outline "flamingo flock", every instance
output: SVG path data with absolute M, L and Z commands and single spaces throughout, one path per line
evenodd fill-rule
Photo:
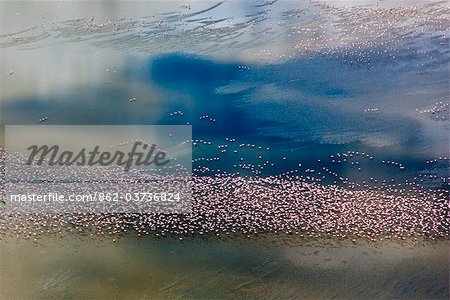
M 121 213 L 109 213 L 92 210 L 84 203 L 75 203 L 70 205 L 79 205 L 79 212 L 57 214 L 44 211 L 38 213 L 19 211 L 2 207 L 0 211 L 0 233 L 36 240 L 43 235 L 60 235 L 68 231 L 85 235 L 109 237 L 115 242 L 122 234 L 133 233 L 139 236 L 170 236 L 182 239 L 188 236 L 216 236 L 220 237 L 237 236 L 248 238 L 266 234 L 294 235 L 300 238 L 317 239 L 326 238 L 359 240 L 363 239 L 373 242 L 387 240 L 412 240 L 418 243 L 424 239 L 446 239 L 450 238 L 449 213 L 450 204 L 448 189 L 429 189 L 416 185 L 398 187 L 394 184 L 377 187 L 351 185 L 323 184 L 300 174 L 297 169 L 279 175 L 267 176 L 243 176 L 236 173 L 217 173 L 211 176 L 203 176 L 195 173 L 188 179 L 192 190 L 192 198 L 179 204 L 185 208 L 186 213 L 150 212 L 127 212 L 127 202 L 121 202 L 116 205 L 123 205 Z M 121 188 L 143 182 L 144 175 L 136 173 L 122 182 Z M 114 177 L 115 173 L 106 169 L 102 175 L 105 179 Z M 1 159 L 3 164 L 7 155 L 3 149 Z M 5 189 L 4 179 L 1 186 Z M 90 185 L 86 183 L 86 192 Z

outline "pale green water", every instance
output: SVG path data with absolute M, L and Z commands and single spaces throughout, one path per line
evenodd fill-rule
M 1 272 L 0 281 L 0 299 L 98 299 L 189 298 L 353 298 L 357 299 L 378 298 L 448 298 L 448 242 L 429 243 L 413 246 L 408 243 L 401 245 L 395 242 L 373 244 L 342 242 L 297 242 L 293 245 L 283 247 L 282 242 L 245 240 L 241 241 L 195 240 L 182 241 L 169 239 L 157 240 L 146 238 L 125 237 L 117 242 L 88 238 L 71 235 L 58 240 L 44 238 L 39 244 L 10 237 L 2 239 L 0 251 Z

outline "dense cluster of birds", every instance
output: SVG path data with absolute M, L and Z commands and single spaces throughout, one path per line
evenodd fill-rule
M 44 206 L 38 211 L 17 210 L 18 206 L 4 204 L 9 200 L 5 198 L 0 212 L 0 233 L 37 240 L 43 235 L 76 232 L 86 235 L 111 237 L 115 242 L 123 233 L 132 232 L 139 236 L 170 236 L 182 239 L 189 236 L 216 236 L 224 238 L 237 235 L 249 238 L 266 234 L 296 235 L 302 238 L 316 239 L 323 238 L 381 241 L 389 239 L 398 240 L 412 240 L 418 243 L 426 239 L 446 239 L 450 238 L 449 189 L 428 189 L 415 185 L 407 186 L 386 185 L 375 189 L 349 184 L 345 186 L 334 184 L 323 184 L 306 175 L 301 175 L 296 169 L 279 175 L 265 176 L 244 176 L 234 173 L 217 173 L 211 176 L 202 176 L 195 173 L 187 179 L 185 187 L 191 188 L 192 194 L 184 194 L 185 199 L 178 203 L 184 209 L 183 213 L 170 213 L 170 209 L 139 211 L 142 207 L 131 209 L 129 203 L 124 201 L 117 203 L 116 212 L 98 211 L 95 206 L 88 203 L 72 203 L 71 212 L 55 213 Z M 161 183 L 160 188 L 166 188 L 172 179 L 138 172 L 129 175 L 118 184 L 117 173 L 114 169 L 104 169 L 100 175 L 98 169 L 82 169 L 97 176 L 93 183 L 86 182 L 80 186 L 88 191 L 94 185 L 99 188 L 99 178 L 107 179 L 116 178 L 105 186 L 109 192 L 112 188 L 127 189 L 134 186 L 144 190 L 150 180 L 153 188 L 156 180 Z M 54 192 L 56 185 L 50 180 L 40 187 Z M 3 174 L 2 189 L 4 194 L 7 183 Z M 5 163 L 6 151 L 2 150 L 1 163 Z M 345 156 L 360 155 L 355 152 Z M 32 190 L 39 192 L 39 186 Z

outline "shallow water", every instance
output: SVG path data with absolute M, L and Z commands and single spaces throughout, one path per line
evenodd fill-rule
M 413 245 L 408 242 L 390 242 L 375 244 L 328 241 L 297 241 L 293 244 L 283 245 L 279 243 L 280 238 L 264 238 L 257 241 L 236 239 L 225 241 L 214 239 L 165 239 L 159 240 L 138 238 L 127 236 L 114 243 L 110 240 L 68 235 L 58 239 L 43 239 L 36 243 L 16 239 L 12 237 L 2 239 L 0 253 L 2 273 L 0 277 L 0 296 L 5 299 L 18 298 L 47 299 L 51 298 L 66 299 L 92 298 L 99 299 L 122 298 L 132 299 L 153 298 L 249 298 L 255 299 L 267 298 L 352 298 L 359 299 L 392 297 L 397 298 L 412 298 L 445 299 L 448 295 L 448 242 L 442 242 Z

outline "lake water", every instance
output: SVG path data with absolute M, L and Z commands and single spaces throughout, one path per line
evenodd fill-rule
M 115 243 L 108 240 L 65 236 L 60 239 L 44 239 L 37 244 L 27 241 L 18 241 L 13 238 L 2 239 L 0 254 L 2 271 L 0 278 L 0 296 L 5 299 L 17 298 L 38 299 L 72 299 L 91 298 L 100 299 L 123 298 L 131 299 L 154 298 L 319 298 L 356 298 L 360 299 L 393 297 L 400 298 L 444 299 L 448 294 L 448 242 L 423 245 L 416 245 L 392 243 L 374 244 L 361 243 L 357 245 L 347 242 L 325 241 L 301 241 L 280 243 L 280 237 L 262 239 L 257 241 L 241 240 L 194 239 L 183 241 L 176 239 L 159 240 L 125 237 Z
M 129 125 L 190 124 L 193 131 L 193 166 L 195 175 L 204 175 L 200 169 L 208 166 L 207 176 L 225 172 L 264 177 L 294 170 L 323 184 L 347 185 L 350 181 L 362 187 L 382 187 L 383 180 L 404 186 L 410 184 L 433 191 L 449 191 L 449 143 L 449 10 L 443 1 L 239 1 L 220 2 L 208 1 L 121 2 L 107 1 L 21 2 L 3 1 L 0 5 L 0 126 L 19 124 L 66 125 Z M 11 235 L 5 225 L 0 233 L 1 298 L 286 298 L 448 298 L 448 241 L 370 243 L 328 240 L 287 242 L 279 236 L 256 240 L 239 237 L 222 240 L 193 237 L 188 240 L 141 238 L 126 235 L 114 243 L 108 238 L 93 239 L 71 234 L 56 238 L 43 235 L 36 243 Z M 342 156 L 350 151 L 363 152 L 372 158 Z M 271 163 L 261 169 L 258 165 L 266 160 Z M 0 144 L 5 145 L 2 129 Z M 241 167 L 250 163 L 254 168 Z

